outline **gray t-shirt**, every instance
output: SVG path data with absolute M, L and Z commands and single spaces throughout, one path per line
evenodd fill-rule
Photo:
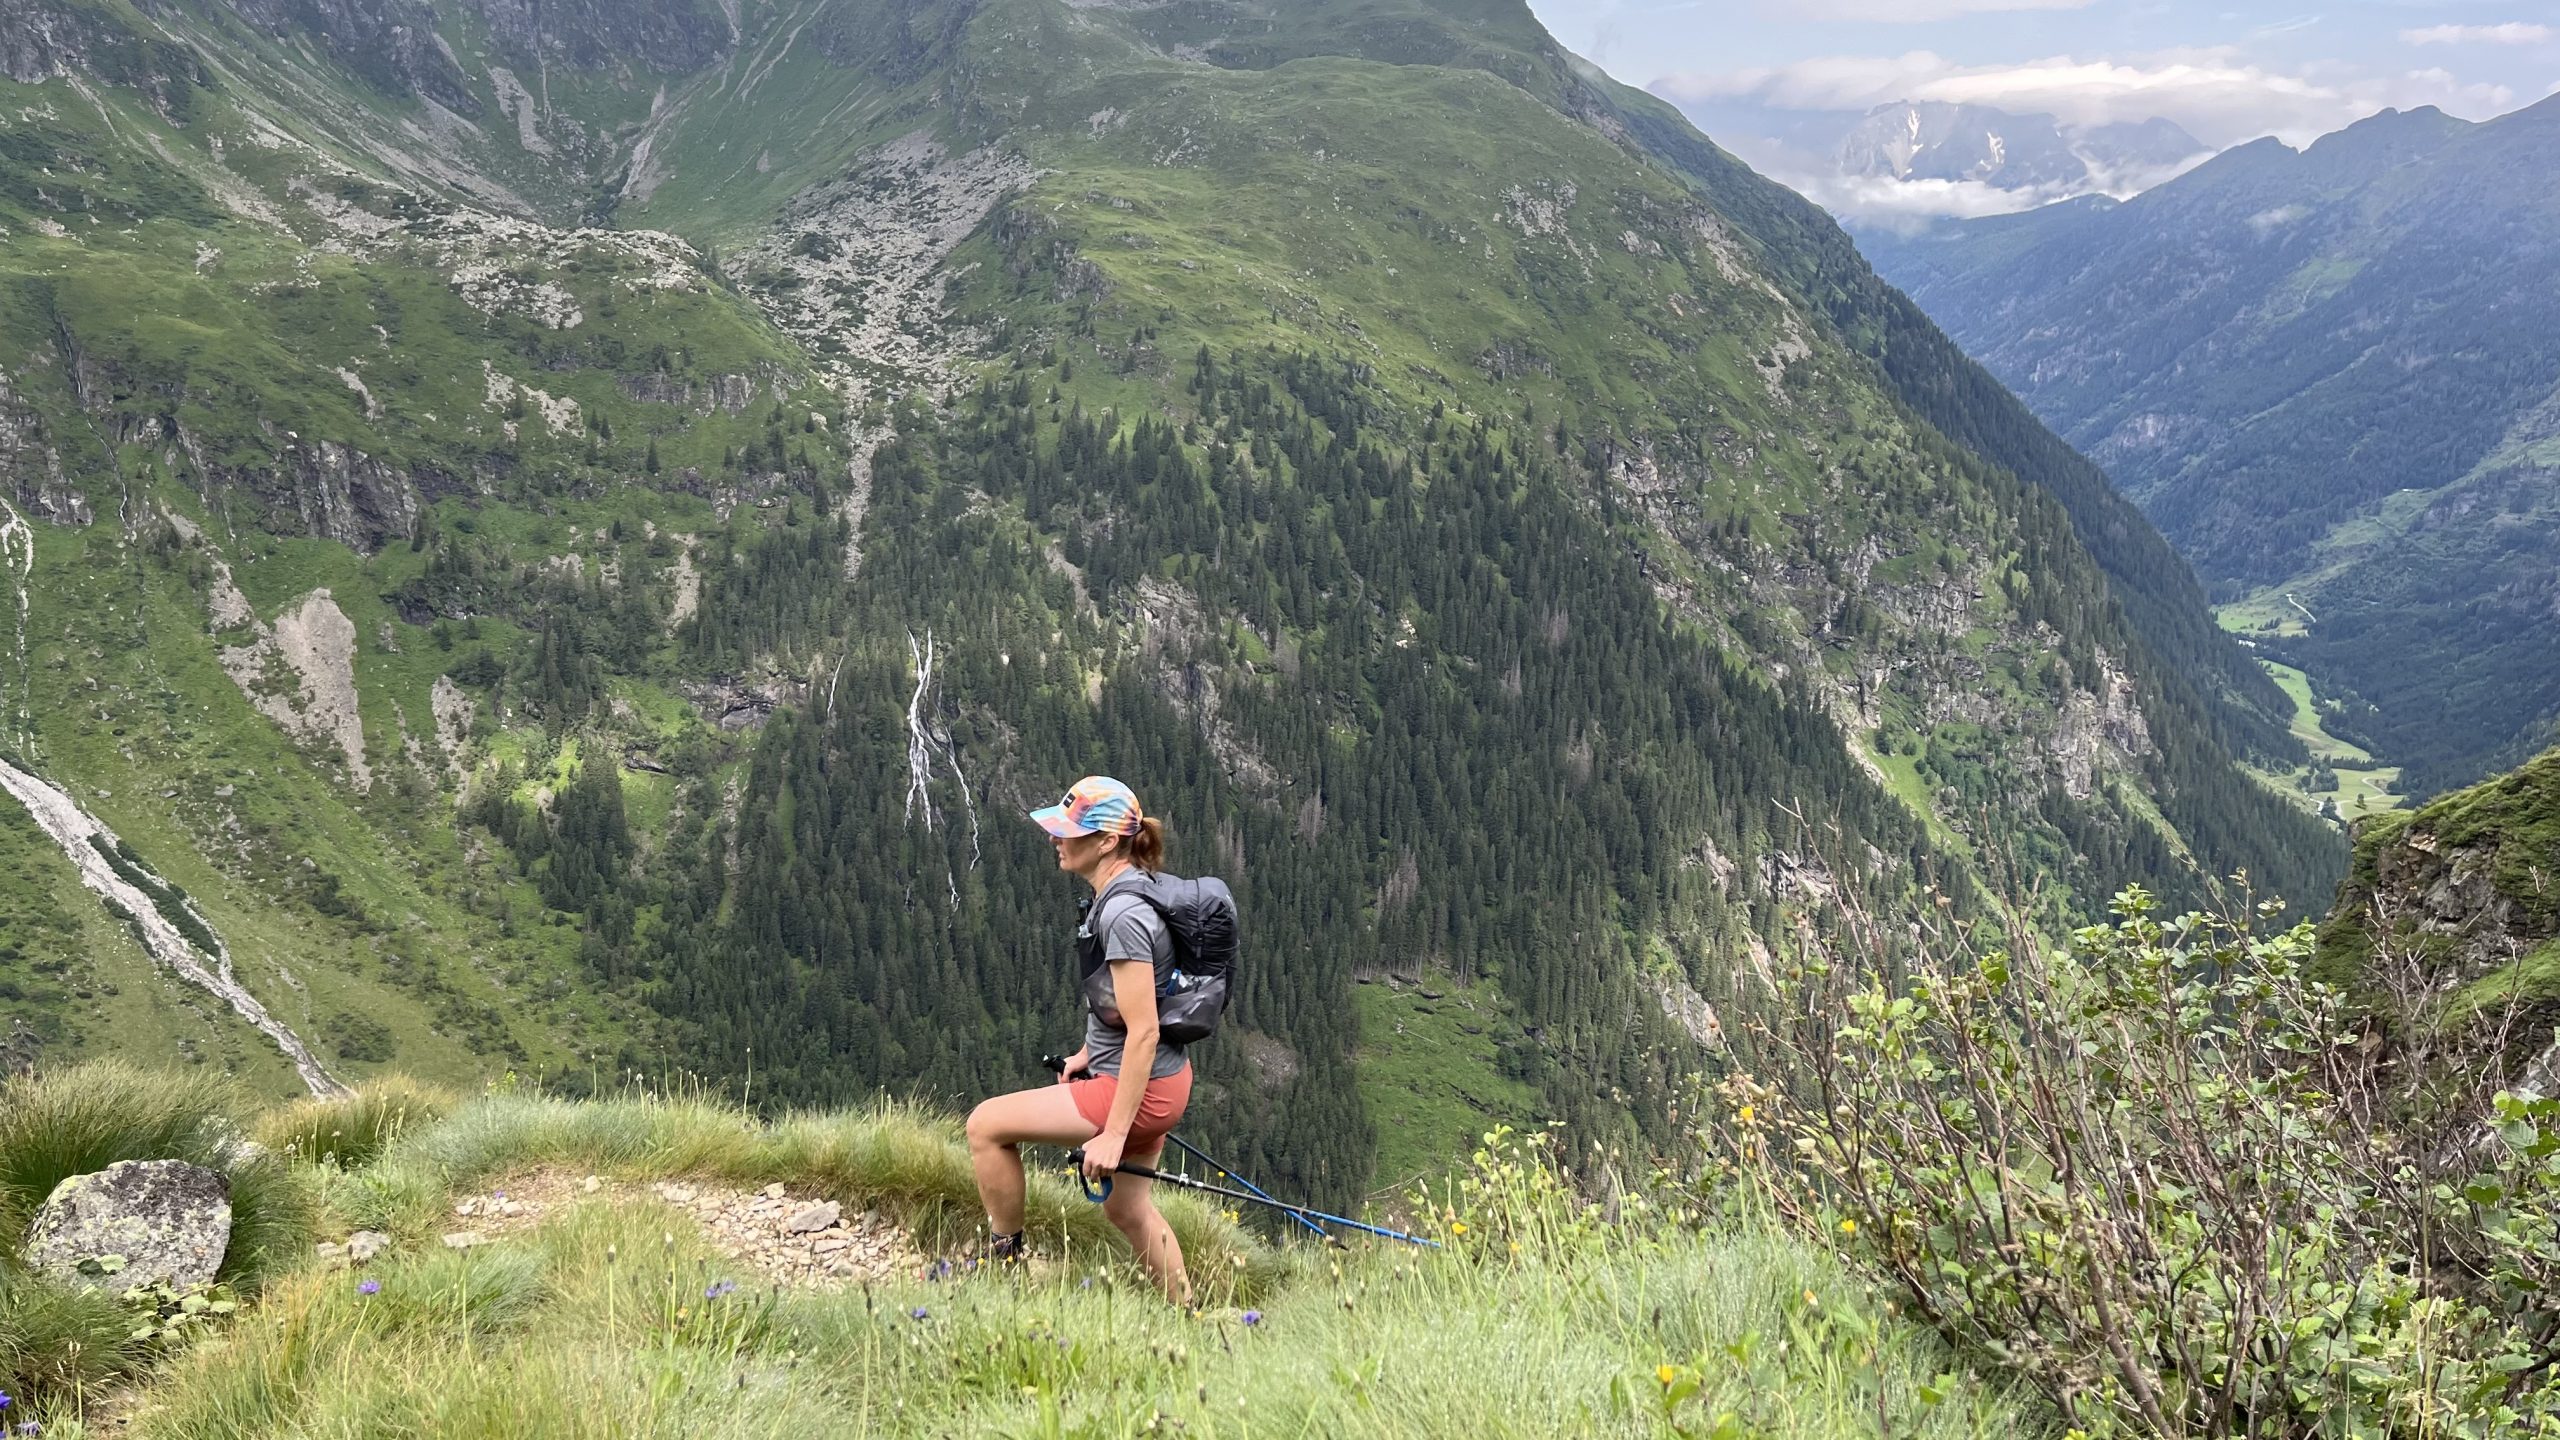
M 1102 927 L 1105 963 L 1142 959 L 1152 961 L 1156 989 L 1160 994 L 1167 984 L 1175 966 L 1174 949 L 1163 918 L 1153 905 L 1124 891 L 1142 881 L 1134 869 L 1114 878 L 1086 913 L 1086 925 Z M 1088 1010 L 1085 1041 L 1088 1066 L 1096 1075 L 1118 1075 L 1126 1032 L 1106 1026 Z M 1159 1042 L 1150 1071 L 1150 1079 L 1161 1079 L 1180 1072 L 1186 1062 L 1182 1049 Z

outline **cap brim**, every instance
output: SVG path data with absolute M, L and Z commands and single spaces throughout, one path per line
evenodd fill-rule
M 1094 832 L 1067 817 L 1064 806 L 1052 806 L 1030 813 L 1030 818 L 1054 838 L 1070 838 Z

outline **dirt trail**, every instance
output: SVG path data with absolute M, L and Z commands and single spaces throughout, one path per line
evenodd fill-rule
M 121 877 L 91 842 L 93 835 L 112 848 L 117 838 L 64 792 L 0 758 L 0 787 L 17 799 L 74 864 L 85 887 L 129 911 L 151 957 L 184 979 L 226 1002 L 243 1019 L 277 1043 L 314 1095 L 331 1096 L 347 1093 L 290 1028 L 270 1015 L 236 978 L 227 949 L 216 936 L 209 966 L 204 955 L 161 911 L 155 898 Z M 204 918 L 187 901 L 179 900 L 200 924 Z

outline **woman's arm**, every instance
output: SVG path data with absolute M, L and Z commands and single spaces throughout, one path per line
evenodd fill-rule
M 1110 966 L 1115 999 L 1126 1028 L 1114 1099 L 1103 1132 L 1085 1145 L 1087 1175 L 1099 1177 L 1117 1166 L 1145 1094 L 1160 1035 L 1154 987 L 1154 966 L 1148 959 L 1113 961 Z

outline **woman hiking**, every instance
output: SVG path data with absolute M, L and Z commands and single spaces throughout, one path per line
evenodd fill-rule
M 1090 776 L 1076 782 L 1059 804 L 1030 814 L 1051 837 L 1059 868 L 1080 877 L 1091 889 L 1076 936 L 1088 1010 L 1083 1046 L 1068 1059 L 1055 1084 L 991 1098 L 977 1106 L 966 1123 L 972 1164 L 993 1235 L 988 1254 L 1000 1262 L 1022 1257 L 1025 1179 L 1018 1147 L 1025 1142 L 1083 1147 L 1085 1176 L 1100 1179 L 1124 1162 L 1152 1167 L 1187 1105 L 1193 1076 L 1180 1048 L 1161 1043 L 1156 996 L 1174 971 L 1175 952 L 1162 915 L 1135 891 L 1164 864 L 1163 822 L 1143 814 L 1135 793 L 1114 778 Z M 1102 1206 L 1169 1301 L 1188 1304 L 1189 1290 L 1179 1243 L 1152 1201 L 1149 1181 L 1120 1174 Z

